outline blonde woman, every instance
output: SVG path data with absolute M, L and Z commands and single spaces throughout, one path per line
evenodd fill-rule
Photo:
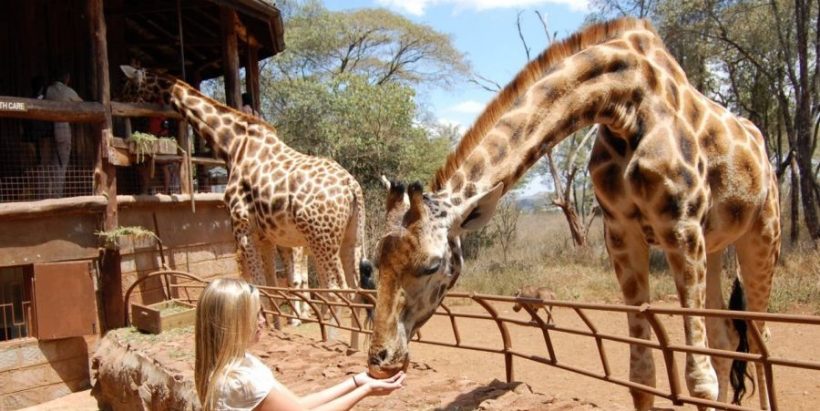
M 238 279 L 217 279 L 205 288 L 197 306 L 195 331 L 196 347 L 195 380 L 198 395 L 205 411 L 220 410 L 290 411 L 295 410 L 348 410 L 365 397 L 372 395 L 386 395 L 401 387 L 404 380 L 404 374 L 400 373 L 388 379 L 380 380 L 372 378 L 364 372 L 355 375 L 325 390 L 300 397 L 276 380 L 268 367 L 247 351 L 250 346 L 259 340 L 265 320 L 261 310 L 259 291 L 252 285 Z

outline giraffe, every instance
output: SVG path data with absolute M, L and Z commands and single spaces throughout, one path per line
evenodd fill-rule
M 273 264 L 277 245 L 291 279 L 295 273 L 291 248 L 308 246 L 314 258 L 320 287 L 332 289 L 358 287 L 360 262 L 363 267 L 370 264 L 363 257 L 365 214 L 363 193 L 358 181 L 333 160 L 303 154 L 289 147 L 280 140 L 274 128 L 265 122 L 215 101 L 181 80 L 171 76 L 128 66 L 120 66 L 133 85 L 138 102 L 162 101 L 181 113 L 199 135 L 206 139 L 218 156 L 226 162 L 229 176 L 224 199 L 229 211 L 234 235 L 237 242 L 237 256 L 243 275 L 254 283 L 278 285 Z M 358 347 L 358 333 L 352 334 L 352 346 Z
M 406 188 L 400 183 L 391 183 L 387 195 L 386 227 L 376 255 L 379 284 L 373 339 L 368 354 L 369 371 L 376 376 L 389 376 L 408 366 L 408 339 L 430 318 L 462 271 L 461 233 L 482 227 L 491 217 L 500 198 L 540 158 L 570 133 L 592 124 L 600 124 L 589 164 L 595 194 L 603 211 L 606 245 L 626 305 L 640 306 L 649 302 L 648 259 L 650 246 L 660 247 L 666 255 L 683 308 L 723 308 L 720 258 L 727 246 L 734 245 L 739 263 L 738 276 L 747 297 L 747 310 L 766 311 L 774 267 L 779 254 L 780 234 L 778 190 L 761 133 L 750 121 L 739 117 L 697 92 L 649 22 L 627 18 L 593 25 L 548 48 L 526 65 L 485 109 L 435 175 L 428 193 L 418 181 Z M 685 377 L 691 396 L 704 400 L 726 401 L 730 361 L 697 353 L 686 354 Z M 728 320 L 708 320 L 698 316 L 685 316 L 683 323 L 687 345 L 728 349 L 741 337 Z M 655 372 L 651 350 L 630 344 L 630 381 L 654 387 Z M 627 316 L 631 338 L 650 339 L 650 324 L 639 311 Z M 649 393 L 633 388 L 629 389 L 637 410 L 651 409 L 655 398 Z

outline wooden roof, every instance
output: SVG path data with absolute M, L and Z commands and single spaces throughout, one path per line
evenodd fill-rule
M 220 29 L 220 6 L 225 6 L 237 12 L 236 30 L 239 38 L 240 66 L 245 64 L 245 53 L 249 44 L 258 46 L 258 59 L 263 59 L 281 52 L 285 47 L 283 37 L 284 30 L 280 11 L 274 6 L 259 0 L 179 0 L 180 15 L 177 14 L 177 0 L 154 0 L 130 1 L 106 0 L 104 6 L 109 33 L 109 49 L 119 43 L 110 37 L 119 30 L 125 47 L 124 54 L 138 60 L 143 67 L 166 69 L 171 74 L 181 77 L 179 30 L 179 20 L 182 24 L 186 77 L 204 80 L 222 75 L 222 37 Z

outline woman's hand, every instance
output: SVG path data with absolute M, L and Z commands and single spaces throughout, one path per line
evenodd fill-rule
M 367 386 L 369 389 L 369 394 L 379 396 L 387 395 L 402 387 L 406 375 L 403 370 L 391 377 L 384 379 L 374 379 L 365 372 L 360 373 L 354 376 L 355 382 L 361 386 Z

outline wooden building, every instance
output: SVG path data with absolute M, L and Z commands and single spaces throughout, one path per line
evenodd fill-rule
M 0 411 L 33 405 L 89 386 L 88 354 L 100 333 L 124 324 L 124 292 L 135 280 L 164 265 L 208 277 L 237 273 L 229 218 L 217 188 L 208 186 L 209 169 L 221 166 L 175 112 L 157 105 L 138 105 L 117 101 L 124 78 L 118 66 L 137 62 L 143 67 L 166 70 L 197 87 L 204 81 L 223 76 L 226 103 L 239 108 L 243 89 L 251 95 L 255 107 L 259 107 L 259 61 L 283 51 L 283 25 L 279 10 L 266 0 L 25 0 L 0 0 Z M 148 162 L 128 151 L 127 138 L 135 131 L 161 123 L 160 118 L 180 148 L 171 153 L 151 155 Z M 56 190 L 53 138 L 41 138 L 34 128 L 57 121 L 71 123 L 72 145 L 68 163 Z M 44 78 L 67 71 L 71 86 L 84 102 L 67 102 L 38 99 L 31 83 L 38 77 Z M 141 226 L 158 234 L 161 241 L 123 239 L 115 246 L 105 246 L 98 234 L 128 226 Z M 145 281 L 134 293 L 135 302 L 151 303 L 166 297 L 160 284 Z M 145 186 L 164 178 L 157 190 Z M 169 176 L 179 182 L 169 186 Z

